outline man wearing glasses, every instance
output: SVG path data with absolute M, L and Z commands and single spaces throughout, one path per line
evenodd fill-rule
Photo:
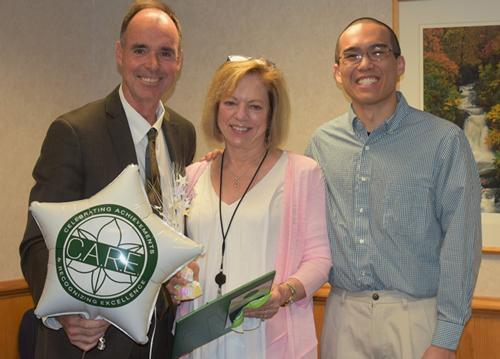
M 348 25 L 338 38 L 333 69 L 335 78 L 352 101 L 349 112 L 321 126 L 315 133 L 307 149 L 308 154 L 319 162 L 324 172 L 327 185 L 328 228 L 332 251 L 333 268 L 330 274 L 331 292 L 327 301 L 321 346 L 322 358 L 453 358 L 464 327 L 471 314 L 470 304 L 479 268 L 481 243 L 480 206 L 480 183 L 471 150 L 462 130 L 449 122 L 409 106 L 401 93 L 396 91 L 397 81 L 404 72 L 405 65 L 396 35 L 386 24 L 371 18 L 360 18 Z

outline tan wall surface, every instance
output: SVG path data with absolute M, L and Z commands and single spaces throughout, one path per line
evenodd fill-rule
M 104 1 L 48 0 L 44 1 L 16 0 L 1 0 L 0 5 L 0 102 L 0 151 L 3 161 L 0 171 L 0 240 L 2 247 L 0 254 L 0 280 L 20 277 L 18 246 L 25 227 L 28 196 L 32 183 L 31 172 L 37 157 L 49 123 L 58 115 L 106 94 L 118 81 L 113 58 L 113 45 L 122 15 L 127 7 L 128 1 Z
M 113 47 L 128 0 L 45 0 L 40 2 L 28 0 L 0 0 L 0 151 L 3 161 L 0 171 L 0 242 L 0 280 L 20 277 L 18 246 L 25 226 L 28 192 L 32 185 L 31 172 L 49 123 L 58 115 L 107 94 L 119 82 L 114 63 Z M 197 124 L 206 88 L 214 70 L 229 54 L 264 55 L 276 63 L 285 72 L 292 100 L 292 127 L 287 147 L 302 153 L 313 130 L 323 122 L 345 111 L 347 104 L 341 92 L 337 89 L 331 74 L 334 42 L 339 31 L 354 17 L 370 15 L 391 23 L 391 0 L 372 1 L 368 0 L 266 0 L 244 1 L 210 0 L 173 0 L 169 2 L 176 11 L 184 27 L 184 69 L 175 93 L 170 102 L 171 106 Z M 198 155 L 208 149 L 200 134 Z

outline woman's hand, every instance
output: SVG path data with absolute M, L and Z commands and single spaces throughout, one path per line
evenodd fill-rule
M 297 278 L 290 277 L 284 282 L 273 286 L 271 290 L 271 296 L 267 303 L 258 309 L 245 309 L 245 316 L 266 319 L 272 318 L 278 311 L 281 306 L 285 306 L 290 304 L 290 301 L 297 301 L 306 297 L 305 289 L 301 282 Z
M 200 158 L 200 161 L 211 161 L 216 159 L 223 151 L 224 150 L 218 149 L 214 149 L 206 154 Z
M 180 288 L 189 284 L 189 281 L 185 279 L 182 275 L 181 271 L 179 271 L 167 282 L 166 287 L 170 294 L 173 304 L 178 305 L 181 303 L 180 296 Z M 199 278 L 199 265 L 195 260 L 185 265 L 193 271 L 193 280 L 198 282 Z
M 265 304 L 259 308 L 255 309 L 245 309 L 245 316 L 248 317 L 259 318 L 264 320 L 272 318 L 279 310 L 282 299 L 282 294 L 280 293 L 279 286 L 273 286 L 270 293 L 271 295 L 269 299 L 266 304 Z
M 179 270 L 171 279 L 167 282 L 166 287 L 169 293 L 173 304 L 178 305 L 182 302 L 179 300 L 180 294 L 180 290 L 179 288 L 188 284 L 188 281 L 182 277 L 182 276 Z
M 194 261 L 191 261 L 191 262 L 187 264 L 187 268 L 188 266 L 193 272 L 193 280 L 195 281 L 199 281 L 199 274 L 200 268 L 198 262 Z

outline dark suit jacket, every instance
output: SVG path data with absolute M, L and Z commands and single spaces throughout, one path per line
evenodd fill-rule
M 35 184 L 31 191 L 29 201 L 52 202 L 66 202 L 90 197 L 111 182 L 128 164 L 137 163 L 135 149 L 125 113 L 117 89 L 105 98 L 89 104 L 63 115 L 54 121 L 49 128 L 33 173 Z M 36 304 L 40 298 L 46 277 L 48 253 L 44 240 L 38 227 L 32 216 L 28 213 L 28 219 L 24 237 L 20 246 L 21 266 Z M 173 163 L 182 168 L 192 162 L 195 153 L 196 139 L 193 125 L 170 109 L 166 108 L 169 119 L 163 122 L 163 131 L 166 137 L 170 157 Z M 70 343 L 65 334 L 64 330 L 54 331 L 43 326 L 40 322 L 37 334 L 36 358 L 81 358 L 82 352 Z M 149 345 L 138 345 L 117 329 L 110 326 L 106 334 L 106 348 L 102 353 L 94 349 L 86 354 L 86 359 L 95 358 L 148 358 Z M 169 354 L 172 339 L 170 333 L 174 315 L 170 313 L 159 318 L 154 341 L 154 358 L 167 358 Z M 159 301 L 163 300 L 163 296 L 159 296 Z

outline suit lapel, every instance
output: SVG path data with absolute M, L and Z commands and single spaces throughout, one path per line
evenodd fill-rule
M 131 164 L 137 164 L 137 158 L 133 140 L 126 116 L 122 105 L 120 99 L 117 87 L 106 99 L 106 108 L 108 131 L 110 135 L 114 151 L 120 166 L 122 169 Z
M 166 140 L 170 158 L 173 166 L 173 170 L 179 171 L 179 170 L 183 171 L 184 165 L 182 162 L 182 157 L 179 153 L 179 137 L 178 128 L 177 124 L 171 121 L 169 114 L 166 110 L 163 122 L 162 123 L 162 129 Z
M 106 111 L 108 130 L 112 143 L 114 151 L 121 169 L 132 163 L 137 165 L 137 158 L 131 132 L 128 123 L 125 112 L 121 103 L 117 87 L 106 99 Z M 173 169 L 183 172 L 186 164 L 180 147 L 181 141 L 181 135 L 178 123 L 174 120 L 170 118 L 170 114 L 167 107 L 162 124 L 162 129 L 165 137 L 170 158 L 173 165 Z

